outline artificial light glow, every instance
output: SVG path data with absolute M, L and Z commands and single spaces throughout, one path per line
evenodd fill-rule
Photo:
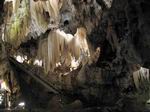
M 72 58 L 71 63 L 71 71 L 77 69 L 77 68 L 79 65 L 80 64 L 78 60 L 75 60 L 75 58 Z
M 0 95 L 0 104 L 2 104 L 3 98 L 2 100 L 2 95 Z
M 36 59 L 33 64 L 35 65 L 42 66 L 42 60 L 38 60 Z
M 18 106 L 23 107 L 25 106 L 25 103 L 24 102 L 20 102 L 18 105 Z
M 57 64 L 56 62 L 56 67 L 62 66 L 61 65 L 61 63 L 59 61 Z
M 17 57 L 16 55 L 16 60 L 21 63 L 23 63 L 25 59 L 19 55 Z

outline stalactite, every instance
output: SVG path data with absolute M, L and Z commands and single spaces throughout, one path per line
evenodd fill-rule
M 49 24 L 51 25 L 52 24 L 58 24 L 59 20 L 59 11 L 61 7 L 63 2 L 58 0 L 54 0 L 40 1 L 35 2 L 32 0 L 30 0 L 30 4 L 31 18 L 31 28 L 30 26 L 31 31 L 34 31 L 38 33 L 39 36 L 41 33 L 45 33 L 48 28 Z
M 23 0 L 20 4 L 20 1 L 19 0 L 15 0 L 14 2 L 13 0 L 13 13 L 9 21 L 7 21 L 8 23 L 6 25 L 6 33 L 5 31 L 6 37 L 6 41 L 11 43 L 12 45 L 17 46 L 21 43 L 21 42 L 26 40 L 25 37 L 27 34 L 29 30 L 28 31 L 29 26 L 29 22 L 30 20 L 29 15 L 30 17 L 29 10 L 29 1 L 27 0 Z
M 7 34 L 5 40 L 10 43 L 16 47 L 18 47 L 21 43 L 26 41 L 29 39 L 28 36 L 29 32 L 33 32 L 32 33 L 36 32 L 38 35 L 38 37 L 41 33 L 45 33 L 49 26 L 49 23 L 51 26 L 51 22 L 54 24 L 58 24 L 59 22 L 59 11 L 62 5 L 62 1 L 56 0 L 38 1 L 36 2 L 32 0 L 5 0 L 5 6 L 8 5 L 12 7 L 12 12 L 10 12 L 11 10 L 6 9 L 6 13 L 10 14 L 12 15 L 6 15 L 6 31 L 5 33 Z
M 32 0 L 30 0 L 30 5 L 31 19 L 31 23 L 30 30 L 38 33 L 39 36 L 40 34 L 45 32 L 47 28 L 48 24 L 48 23 L 49 22 L 45 21 L 45 17 L 43 15 L 44 10 L 44 6 L 46 6 L 46 4 L 45 4 L 41 1 L 35 2 Z
M 39 56 L 39 59 L 42 59 L 44 64 L 44 67 L 47 73 L 50 70 L 54 70 L 55 66 L 56 68 L 56 63 L 60 63 L 59 62 L 63 65 L 70 66 L 71 68 L 71 62 L 74 56 L 77 59 L 75 60 L 80 60 L 80 61 L 83 65 L 82 60 L 86 58 L 88 59 L 90 55 L 88 45 L 86 39 L 86 32 L 84 28 L 78 28 L 76 34 L 74 36 L 70 34 L 66 34 L 65 32 L 61 31 L 58 29 L 50 32 L 48 36 L 49 37 L 45 39 L 40 41 L 39 44 L 39 48 L 38 52 Z
M 17 11 L 20 5 L 20 0 L 5 0 L 5 4 L 8 2 L 12 2 L 12 3 L 13 11 L 12 9 L 13 14 L 17 13 Z

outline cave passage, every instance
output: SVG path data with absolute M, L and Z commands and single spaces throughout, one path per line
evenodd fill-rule
M 5 112 L 66 112 L 150 112 L 150 58 L 150 29 L 150 0 L 69 0 L 0 0 L 0 111 Z

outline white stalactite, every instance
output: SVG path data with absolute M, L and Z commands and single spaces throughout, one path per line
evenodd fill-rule
M 47 72 L 54 69 L 56 66 L 56 64 L 60 62 L 63 65 L 70 66 L 71 68 L 73 57 L 75 57 L 77 61 L 79 58 L 81 63 L 82 61 L 82 60 L 86 58 L 88 59 L 90 55 L 89 52 L 88 45 L 86 39 L 86 32 L 85 34 L 85 35 L 80 35 L 80 30 L 83 30 L 84 33 L 85 31 L 82 29 L 84 28 L 79 28 L 74 36 L 70 34 L 66 34 L 65 32 L 59 30 L 59 29 L 49 32 L 48 38 L 40 41 L 39 44 L 39 50 L 38 55 L 39 53 L 39 59 L 42 59 L 44 63 L 44 67 L 46 71 Z M 84 58 L 80 58 L 83 57 L 84 55 Z M 86 63 L 85 61 L 84 64 Z

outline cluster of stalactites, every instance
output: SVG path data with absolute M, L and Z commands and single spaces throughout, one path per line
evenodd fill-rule
M 39 48 L 38 52 L 39 58 L 40 59 L 43 61 L 43 65 L 45 69 L 46 72 L 51 71 L 53 71 L 56 66 L 57 63 L 59 63 L 66 66 L 71 67 L 71 63 L 74 58 L 79 61 L 77 62 L 80 63 L 85 64 L 89 58 L 90 56 L 89 50 L 86 38 L 86 33 L 84 28 L 78 28 L 76 33 L 74 36 L 70 34 L 66 34 L 65 32 L 59 30 L 59 29 L 49 32 L 48 38 L 44 39 L 39 42 Z
M 33 0 L 5 0 L 5 11 L 6 15 L 5 20 L 6 27 L 5 32 L 5 41 L 9 42 L 10 43 L 15 47 L 18 47 L 21 43 L 26 41 L 29 39 L 28 36 L 29 32 L 38 34 L 38 37 L 41 33 L 45 33 L 47 29 L 51 26 L 50 23 L 51 21 L 56 23 L 60 23 L 58 22 L 59 16 L 59 11 L 62 5 L 62 1 L 58 0 L 35 1 Z M 36 34 L 35 38 L 37 36 Z
M 39 36 L 41 33 L 45 33 L 45 32 L 48 28 L 52 26 L 52 22 L 54 26 L 58 25 L 59 21 L 59 12 L 63 2 L 61 1 L 63 0 L 48 0 L 44 1 L 38 0 L 34 1 L 36 0 L 30 0 L 30 4 L 31 18 L 31 25 L 30 29 L 32 32 L 36 32 Z
M 7 17 L 6 16 L 5 27 L 5 37 L 4 41 L 6 41 L 10 43 L 15 47 L 16 47 L 21 44 L 21 42 L 25 41 L 26 39 L 27 34 L 29 31 L 30 14 L 29 11 L 29 1 L 27 0 L 21 0 L 23 1 L 17 0 L 6 0 L 5 3 L 6 8 L 8 8 L 6 13 L 12 14 L 10 15 L 6 15 Z M 6 6 L 8 5 L 10 6 L 10 10 L 9 11 L 9 7 Z

